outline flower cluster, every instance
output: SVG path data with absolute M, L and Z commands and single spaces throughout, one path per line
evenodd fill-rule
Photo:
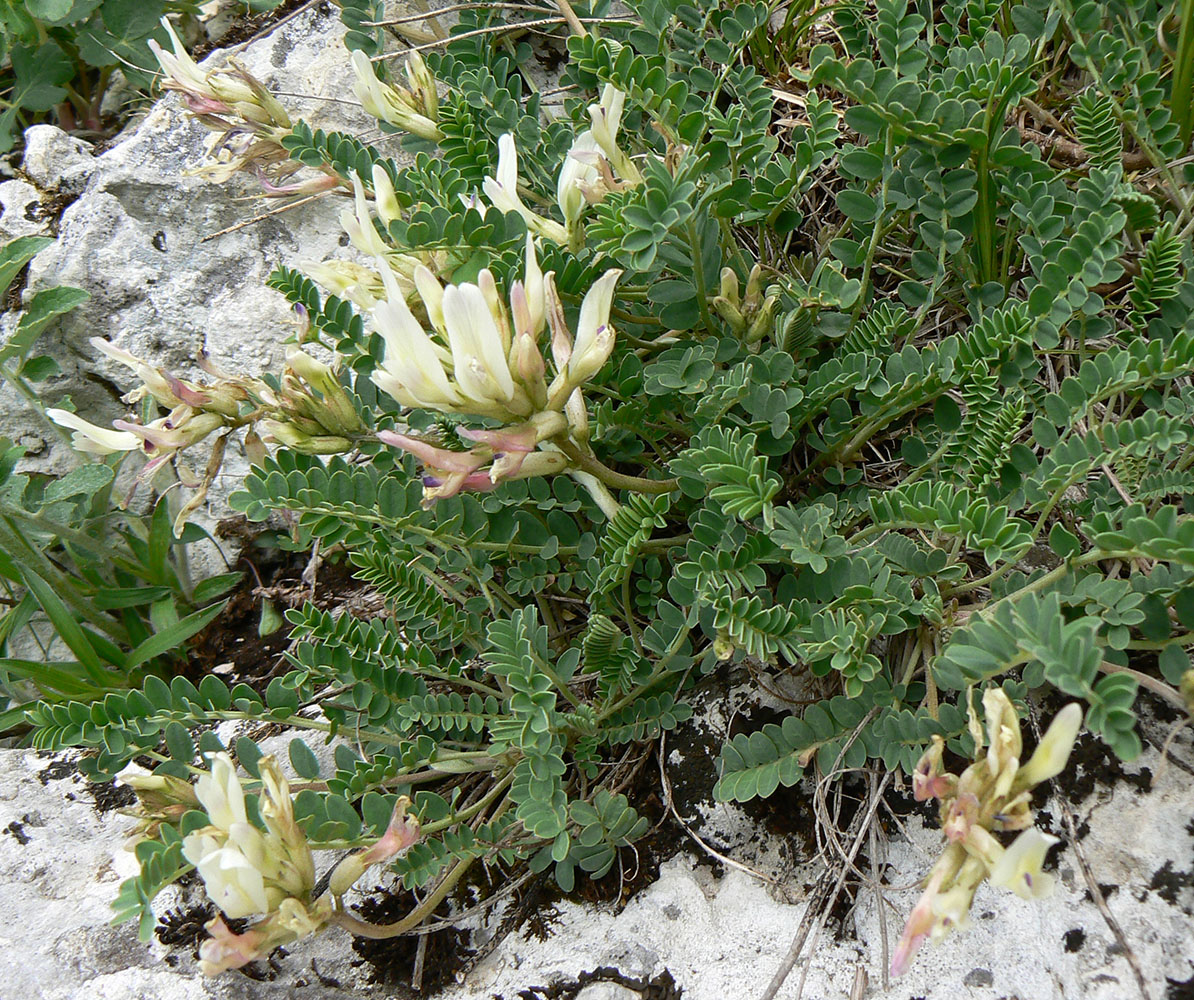
M 944 741 L 937 736 L 914 770 L 913 789 L 916 800 L 938 799 L 947 847 L 927 877 L 926 888 L 908 920 L 891 962 L 892 975 L 899 975 L 908 969 L 913 955 L 927 937 L 939 942 L 952 928 L 965 926 L 975 891 L 984 880 L 1030 899 L 1050 894 L 1054 879 L 1040 870 L 1049 847 L 1058 841 L 1032 826 L 1031 791 L 1037 785 L 1063 770 L 1083 721 L 1079 704 L 1069 704 L 1056 716 L 1029 761 L 1021 767 L 1022 741 L 1018 714 L 1003 690 L 991 687 L 983 697 L 989 747 L 982 753 L 982 733 L 975 718 L 971 727 L 979 756 L 959 777 L 943 770 Z M 1003 847 L 993 833 L 1022 831 L 1008 848 Z
M 394 86 L 378 79 L 372 63 L 364 53 L 358 50 L 352 53 L 352 66 L 354 73 L 354 92 L 366 112 L 376 118 L 413 135 L 435 142 L 443 140 L 443 134 L 437 126 L 438 98 L 434 77 L 417 51 L 408 53 L 405 71 L 408 83 L 408 87 Z
M 506 479 L 555 474 L 570 464 L 552 440 L 564 436 L 578 442 L 587 438 L 587 419 L 581 388 L 603 366 L 614 346 L 614 332 L 608 321 L 618 270 L 608 270 L 589 290 L 583 299 L 575 340 L 568 327 L 552 273 L 542 274 L 536 258 L 533 238 L 528 233 L 523 280 L 512 283 L 507 306 L 500 297 L 492 274 L 484 268 L 475 282 L 444 287 L 426 266 L 416 266 L 413 277 L 418 299 L 432 329 L 428 332 L 413 314 L 400 285 L 383 258 L 378 263 L 386 294 L 372 308 L 372 321 L 386 344 L 382 364 L 372 376 L 374 382 L 403 406 L 490 419 L 504 425 L 498 430 L 459 429 L 458 433 L 473 446 L 467 451 L 454 451 L 402 434 L 380 431 L 379 438 L 414 454 L 426 464 L 425 498 L 428 502 L 467 489 L 486 489 Z M 540 338 L 549 327 L 555 373 L 549 383 Z
M 338 187 L 342 182 L 331 172 L 326 170 L 305 181 L 294 182 L 292 178 L 303 166 L 291 159 L 281 141 L 292 129 L 291 119 L 283 107 L 258 80 L 233 61 L 230 71 L 206 71 L 200 68 L 189 55 L 167 19 L 163 18 L 162 23 L 170 38 L 172 51 L 166 52 L 153 39 L 148 42 L 165 75 L 164 88 L 179 92 L 188 108 L 200 122 L 214 132 L 207 154 L 216 161 L 194 171 L 220 183 L 239 172 L 255 173 L 268 194 L 277 196 L 313 193 Z
M 351 399 L 332 369 L 294 346 L 287 351 L 284 373 L 276 389 L 263 379 L 238 376 L 218 368 L 204 354 L 199 365 L 217 380 L 208 385 L 183 380 L 98 337 L 91 342 L 99 352 L 134 371 L 142 383 L 122 398 L 132 405 L 149 398 L 169 413 L 146 424 L 124 419 L 114 421 L 112 428 L 100 427 L 67 410 L 50 408 L 45 412 L 52 421 L 72 431 L 73 448 L 99 457 L 122 452 L 142 452 L 149 460 L 137 476 L 137 482 L 147 482 L 161 467 L 177 459 L 181 452 L 219 431 L 213 454 L 201 479 L 191 481 L 185 470 L 179 470 L 180 479 L 199 490 L 179 514 L 176 531 L 202 500 L 220 468 L 228 431 L 247 426 L 246 449 L 255 460 L 264 457 L 264 447 L 251 426 L 259 422 L 269 440 L 312 455 L 346 452 L 366 430 Z
M 340 909 L 340 898 L 372 865 L 386 861 L 418 841 L 422 833 L 417 819 L 406 815 L 411 800 L 400 796 L 385 834 L 370 847 L 346 856 L 330 873 L 328 894 L 316 898 L 314 859 L 305 835 L 295 820 L 289 787 L 271 755 L 260 758 L 261 791 L 257 802 L 264 830 L 250 820 L 244 791 L 231 758 L 224 752 L 207 755 L 212 768 L 195 782 L 194 797 L 207 814 L 211 824 L 184 837 L 183 855 L 199 872 L 209 897 L 229 919 L 266 915 L 239 934 L 232 932 L 220 915 L 206 925 L 211 936 L 200 946 L 200 970 L 210 976 L 268 955 L 277 946 L 313 933 L 331 923 Z
M 262 785 L 258 808 L 266 829 L 262 830 L 248 819 L 244 792 L 231 759 L 226 753 L 209 754 L 211 770 L 198 779 L 194 790 L 211 823 L 183 839 L 183 855 L 198 870 L 210 898 L 228 918 L 239 918 L 262 914 L 271 915 L 241 935 L 233 934 L 219 916 L 207 926 L 213 936 L 203 943 L 200 953 L 202 971 L 208 975 L 239 967 L 280 945 L 322 927 L 332 915 L 331 900 L 310 902 L 315 883 L 314 860 L 305 836 L 295 821 L 288 785 L 271 756 L 262 757 L 259 765 Z
M 643 177 L 632 160 L 616 143 L 626 95 L 612 85 L 605 85 L 599 102 L 588 107 L 591 127 L 577 135 L 561 168 L 557 183 L 557 203 L 566 222 L 563 226 L 538 214 L 526 206 L 518 191 L 518 158 L 513 135 L 508 133 L 499 138 L 499 159 L 496 175 L 483 180 L 482 191 L 493 207 L 504 213 L 515 212 L 522 216 L 533 233 L 560 244 L 577 245 L 581 236 L 580 221 L 586 205 L 600 202 L 609 192 L 640 184 Z

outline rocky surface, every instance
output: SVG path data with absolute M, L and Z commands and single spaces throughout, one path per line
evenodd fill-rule
M 88 289 L 93 298 L 46 336 L 64 374 L 51 384 L 51 398 L 68 394 L 92 420 L 116 416 L 129 373 L 100 364 L 86 342 L 97 334 L 186 374 L 202 347 L 230 367 L 255 373 L 275 367 L 291 321 L 285 301 L 263 284 L 274 265 L 333 255 L 343 244 L 336 198 L 321 199 L 229 232 L 221 232 L 275 206 L 256 198 L 253 183 L 218 185 L 186 173 L 201 162 L 205 133 L 168 97 L 98 155 L 51 127 L 31 130 L 22 177 L 0 182 L 0 240 L 38 232 L 59 237 L 30 269 L 28 291 L 69 283 Z M 808 841 L 790 830 L 811 830 L 807 795 L 787 798 L 794 813 L 779 834 L 744 809 L 700 801 L 712 782 L 711 760 L 731 712 L 705 718 L 709 732 L 671 741 L 668 759 L 683 818 L 714 850 L 770 875 L 787 893 L 711 859 L 669 819 L 665 827 L 679 851 L 624 909 L 560 902 L 544 940 L 524 930 L 507 938 L 441 997 L 452 1000 L 564 997 L 582 1000 L 671 1000 L 675 992 L 660 985 L 669 975 L 689 1000 L 751 1000 L 762 993 L 806 912 L 804 895 L 814 876 Z M 0 1000 L 90 1000 L 402 996 L 400 988 L 371 986 L 348 937 L 337 932 L 293 945 L 266 982 L 233 973 L 212 981 L 198 976 L 190 948 L 140 943 L 132 926 L 109 927 L 109 903 L 135 863 L 121 847 L 130 820 L 100 805 L 67 761 L 6 749 L 0 758 Z M 941 839 L 921 813 L 884 817 L 886 905 L 865 890 L 814 945 L 802 996 L 814 1000 L 849 996 L 861 967 L 870 981 L 866 997 L 1119 1000 L 1140 995 L 1125 949 L 1092 899 L 1074 846 L 1055 851 L 1059 886 L 1053 898 L 1033 904 L 985 887 L 977 897 L 972 928 L 922 952 L 908 975 L 884 990 L 882 965 Z M 1189 729 L 1171 747 L 1173 760 L 1152 789 L 1148 782 L 1161 769 L 1155 748 L 1122 773 L 1092 750 L 1066 785 L 1081 833 L 1080 851 L 1144 976 L 1150 1000 L 1178 1000 L 1194 993 L 1194 755 Z M 337 96 L 351 92 L 334 11 L 317 6 L 238 55 L 250 70 L 281 93 Z M 17 399 L 0 398 L 0 433 L 37 445 L 38 426 Z M 287 97 L 313 125 L 343 127 L 352 108 L 332 101 Z M 49 470 L 73 459 L 45 443 L 34 459 Z M 240 467 L 231 460 L 226 490 L 214 489 L 208 515 L 216 518 Z M 1065 834 L 1057 801 L 1043 805 L 1042 823 Z M 193 905 L 196 894 L 169 890 L 159 909 Z M 621 981 L 591 981 L 581 975 L 602 968 L 616 970 Z M 802 969 L 798 966 L 779 998 L 796 998 Z M 624 984 L 632 980 L 656 983 L 646 993 Z M 694 787 L 679 797 L 686 764 Z M 1154 747 L 1165 738 L 1160 730 L 1146 734 Z
M 16 750 L 0 752 L 0 938 L 0 999 L 163 998 L 189 1000 L 290 997 L 406 996 L 400 987 L 370 984 L 370 968 L 353 953 L 350 938 L 337 931 L 295 944 L 275 958 L 269 982 L 233 973 L 208 981 L 196 972 L 192 948 L 140 943 L 132 926 L 110 927 L 108 904 L 134 864 L 121 845 L 130 821 L 114 811 L 103 811 L 67 760 Z M 457 984 L 438 994 L 444 1000 L 573 1000 L 673 1000 L 673 980 L 686 1000 L 752 1000 L 762 994 L 806 912 L 807 853 L 794 849 L 786 870 L 773 870 L 778 891 L 740 870 L 724 867 L 687 841 L 672 819 L 665 828 L 680 852 L 662 863 L 658 879 L 630 899 L 624 909 L 563 901 L 544 913 L 546 937 L 525 930 L 506 937 Z M 970 929 L 922 950 L 908 975 L 883 988 L 883 960 L 916 896 L 915 885 L 940 848 L 940 834 L 921 812 L 899 810 L 884 822 L 885 930 L 874 892 L 863 889 L 813 945 L 803 995 L 807 999 L 848 997 L 861 968 L 870 982 L 866 997 L 995 1000 L 1125 1000 L 1142 996 L 1123 946 L 1089 894 L 1082 861 L 1068 842 L 1054 853 L 1058 890 L 1047 900 L 1029 903 L 999 889 L 979 889 Z M 1194 754 L 1189 729 L 1176 740 L 1163 773 L 1155 748 L 1117 774 L 1096 743 L 1084 736 L 1079 765 L 1064 782 L 1081 836 L 1080 851 L 1142 974 L 1151 1000 L 1189 997 L 1194 977 Z M 680 810 L 708 844 L 751 866 L 772 866 L 777 837 L 742 810 L 713 813 L 701 823 L 698 809 Z M 191 906 L 202 897 L 193 889 L 163 893 L 157 911 Z M 1042 802 L 1040 825 L 1063 834 L 1060 800 Z M 798 965 L 778 997 L 797 998 L 802 966 Z M 269 740 L 266 747 L 284 759 L 288 735 Z M 684 762 L 672 760 L 678 778 Z
M 262 198 L 256 181 L 243 177 L 222 185 L 189 173 L 203 162 L 207 130 L 188 118 L 176 96 L 167 96 L 98 155 L 51 125 L 29 129 L 21 178 L 0 183 L 0 240 L 33 233 L 57 235 L 57 241 L 31 263 L 25 295 L 60 284 L 85 288 L 92 298 L 45 333 L 38 350 L 54 355 L 63 373 L 44 385 L 47 400 L 56 403 L 69 394 L 82 414 L 100 423 L 123 414 L 118 395 L 133 385 L 129 371 L 97 357 L 87 340 L 97 335 L 183 375 L 196 375 L 195 360 L 203 348 L 228 369 L 255 374 L 279 370 L 284 339 L 295 329 L 284 297 L 264 286 L 276 265 L 333 256 L 346 241 L 337 220 L 344 203 L 334 195 L 279 212 L 230 232 L 221 232 L 278 208 L 278 202 Z M 274 90 L 296 96 L 282 100 L 315 127 L 360 129 L 361 111 L 335 98 L 351 93 L 351 71 L 339 42 L 344 30 L 332 5 L 320 3 L 234 55 L 239 62 Z M 0 388 L 0 434 L 30 445 L 32 468 L 60 472 L 76 461 L 13 392 Z M 223 501 L 246 466 L 234 453 L 198 520 L 210 523 L 228 514 Z M 229 54 L 216 51 L 207 62 L 219 65 Z

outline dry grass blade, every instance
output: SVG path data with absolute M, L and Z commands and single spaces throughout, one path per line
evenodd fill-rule
M 886 773 L 871 793 L 866 808 L 857 812 L 847 833 L 851 845 L 842 864 L 837 867 L 836 878 L 833 868 L 828 868 L 810 895 L 804 917 L 788 952 L 769 985 L 758 1000 L 773 1000 L 795 966 L 815 922 L 817 927 L 814 943 L 818 938 L 854 864 L 854 860 L 867 837 L 891 775 Z M 809 965 L 805 962 L 796 996 L 800 1000 Z

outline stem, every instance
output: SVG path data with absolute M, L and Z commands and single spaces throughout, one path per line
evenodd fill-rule
M 865 307 L 871 281 L 871 274 L 879 242 L 885 229 L 884 218 L 884 209 L 886 205 L 891 173 L 890 169 L 885 169 L 879 193 L 877 212 L 866 254 L 858 299 L 852 315 L 854 319 L 858 318 Z M 892 130 L 888 127 L 885 138 L 885 161 L 890 163 L 894 155 L 894 138 Z
M 399 936 L 411 930 L 432 914 L 438 906 L 459 881 L 475 861 L 475 857 L 469 857 L 457 863 L 436 889 L 419 905 L 404 918 L 393 923 L 381 925 L 368 923 L 357 918 L 342 910 L 336 912 L 332 921 L 354 935 L 374 939 L 385 939 Z
M 715 329 L 708 305 L 708 295 L 703 270 L 703 251 L 701 237 L 695 224 L 690 221 L 686 227 L 693 256 L 693 276 L 696 286 L 697 298 L 702 320 L 706 330 L 713 334 Z
M 653 495 L 669 494 L 678 487 L 678 479 L 653 480 L 619 473 L 600 462 L 592 452 L 581 448 L 570 441 L 559 442 L 560 449 L 583 471 L 593 476 L 602 483 L 615 488 Z
M 465 874 L 476 858 L 470 857 L 457 863 L 433 892 L 406 917 L 396 922 L 383 925 L 371 924 L 354 917 L 342 910 L 338 911 L 333 918 L 334 922 L 355 935 L 375 939 L 384 939 L 401 935 L 422 923 L 438 906 Z M 507 797 L 493 815 L 494 821 L 510 807 L 511 801 Z M 506 779 L 494 789 L 499 792 Z M 513 781 L 513 770 L 506 778 Z M 476 805 L 488 804 L 484 800 Z

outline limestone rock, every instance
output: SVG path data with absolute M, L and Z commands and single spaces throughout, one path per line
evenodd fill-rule
M 32 235 L 42 236 L 51 235 L 50 215 L 42 202 L 42 194 L 33 186 L 21 178 L 0 182 L 0 246 L 20 237 Z
M 183 377 L 202 377 L 195 364 L 202 349 L 227 369 L 254 375 L 281 371 L 284 340 L 296 330 L 293 315 L 283 296 L 265 286 L 276 266 L 332 256 L 348 243 L 337 220 L 346 200 L 334 194 L 286 210 L 262 195 L 257 181 L 243 176 L 223 185 L 189 173 L 204 162 L 208 131 L 189 117 L 174 94 L 160 100 L 101 155 L 92 157 L 85 146 L 49 125 L 29 130 L 25 171 L 43 191 L 21 180 L 0 184 L 0 227 L 16 236 L 51 228 L 39 213 L 48 196 L 79 193 L 57 220 L 57 241 L 31 262 L 24 300 L 40 289 L 66 284 L 87 290 L 91 299 L 47 329 L 37 349 L 55 358 L 62 372 L 42 385 L 45 400 L 59 406 L 68 396 L 84 417 L 102 425 L 127 412 L 118 397 L 136 384 L 131 372 L 96 355 L 88 340 L 100 336 Z M 291 96 L 280 98 L 294 115 L 317 127 L 361 131 L 374 122 L 341 97 L 351 96 L 351 68 L 341 40 L 344 30 L 334 6 L 324 4 L 303 13 L 234 54 L 237 61 L 272 89 Z M 34 445 L 25 465 L 34 471 L 61 474 L 79 461 L 13 390 L 0 385 L 0 435 Z M 210 530 L 229 513 L 226 496 L 238 487 L 248 466 L 236 440 L 205 505 L 192 518 Z M 223 571 L 224 563 L 209 545 L 195 552 L 197 574 Z M 202 469 L 207 457 L 199 447 L 187 456 L 192 469 Z M 220 65 L 230 54 L 217 51 L 204 64 Z
M 0 750 L 0 885 L 0 997 L 81 1000 L 87 998 L 165 997 L 193 1000 L 298 996 L 338 999 L 393 994 L 392 989 L 368 985 L 347 936 L 336 929 L 294 944 L 276 959 L 276 979 L 259 983 L 235 972 L 208 981 L 198 974 L 189 948 L 140 943 L 132 926 L 109 927 L 109 905 L 121 880 L 134 872 L 133 858 L 120 847 L 131 822 L 113 811 L 97 812 L 92 792 L 73 772 L 69 759 Z M 507 937 L 457 984 L 439 993 L 439 1000 L 487 1000 L 578 978 L 580 973 L 610 966 L 631 979 L 656 979 L 667 969 L 687 1000 L 758 997 L 776 971 L 809 904 L 800 897 L 805 878 L 780 879 L 792 902 L 740 869 L 714 875 L 706 854 L 684 851 L 662 864 L 658 880 L 632 897 L 623 910 L 562 901 L 545 940 L 526 931 Z M 1056 892 L 1045 900 L 1027 901 L 984 885 L 977 894 L 970 928 L 920 951 L 909 972 L 882 991 L 884 951 L 880 912 L 872 891 L 860 891 L 840 933 L 834 924 L 813 943 L 804 996 L 848 996 L 860 966 L 868 975 L 871 995 L 890 1000 L 1023 997 L 1035 1000 L 1123 1000 L 1140 995 L 1123 949 L 1090 897 L 1074 847 L 1069 842 L 1055 852 Z M 1079 771 L 1069 776 L 1082 837 L 1080 849 L 1124 934 L 1154 1000 L 1194 978 L 1194 837 L 1189 826 L 1194 796 L 1186 771 L 1194 754 L 1188 733 L 1174 741 L 1172 762 L 1153 788 L 1145 787 L 1161 765 L 1153 748 L 1115 780 Z M 914 811 L 885 837 L 887 902 L 884 911 L 888 948 L 893 947 L 921 879 L 941 848 L 940 832 Z M 192 906 L 201 899 L 195 886 L 159 896 L 157 911 Z M 583 1000 L 632 1000 L 623 986 L 586 985 Z M 1041 826 L 1061 833 L 1059 803 L 1042 802 Z M 291 733 L 264 742 L 284 762 Z M 780 997 L 794 997 L 800 964 Z M 734 859 L 751 865 L 755 858 L 742 846 Z
M 641 1000 L 641 994 L 615 983 L 600 982 L 588 985 L 577 993 L 575 1000 Z
M 69 135 L 54 125 L 36 125 L 26 131 L 23 171 L 42 192 L 57 192 L 71 197 L 81 193 L 95 167 L 95 160 L 88 144 Z

